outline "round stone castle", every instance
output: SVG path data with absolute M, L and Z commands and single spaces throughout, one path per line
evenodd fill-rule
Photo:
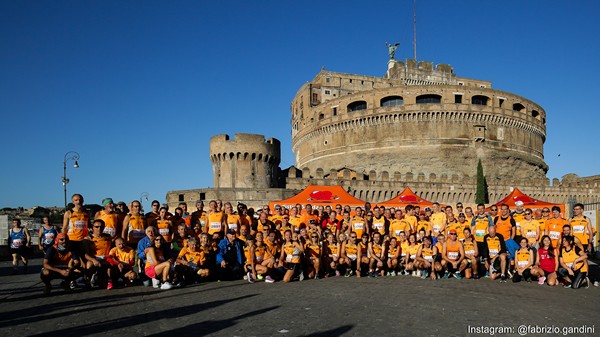
M 281 147 L 279 140 L 273 138 L 265 139 L 263 135 L 249 134 L 235 134 L 234 139 L 230 139 L 228 135 L 222 134 L 211 137 L 210 142 L 210 156 L 213 167 L 214 181 L 215 188 L 268 188 L 276 186 L 279 170 Z
M 501 179 L 513 179 L 533 181 L 547 181 L 546 174 L 548 167 L 544 161 L 543 147 L 546 137 L 546 114 L 541 106 L 523 97 L 508 92 L 492 89 L 491 82 L 458 77 L 451 66 L 442 64 L 435 66 L 429 62 L 417 62 L 411 59 L 401 62 L 391 59 L 385 77 L 362 76 L 321 70 L 314 79 L 301 87 L 291 103 L 292 123 L 292 145 L 297 168 L 321 169 L 327 172 L 345 167 L 367 175 L 377 172 L 378 181 L 387 176 L 403 180 L 408 176 L 425 176 L 431 181 L 439 180 L 446 181 L 474 177 L 478 160 L 482 160 L 486 176 Z

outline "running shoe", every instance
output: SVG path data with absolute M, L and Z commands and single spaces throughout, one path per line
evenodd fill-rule
M 598 281 L 596 281 L 592 284 L 596 287 L 599 287 L 600 286 L 600 282 Z
M 341 275 L 339 271 L 337 269 L 335 272 L 335 276 L 338 277 Z
M 274 279 L 269 276 L 266 276 L 265 278 L 265 282 L 268 283 L 274 283 L 275 281 Z
M 314 278 L 315 280 L 319 279 L 319 275 L 317 274 L 315 274 Z M 346 277 L 348 277 L 347 275 Z
M 252 283 L 250 284 L 254 283 L 254 278 L 253 280 L 252 274 L 251 272 L 247 272 L 247 279 L 248 283 Z
M 152 280 L 152 284 L 153 288 L 157 289 L 160 288 L 161 284 L 160 286 L 160 281 L 157 279 L 153 278 Z
M 447 270 L 444 274 L 443 279 L 448 279 L 449 278 L 449 274 Z
M 110 280 L 107 285 L 107 289 L 106 287 L 107 290 L 113 289 L 113 284 Z
M 302 271 L 299 276 L 299 280 L 301 283 L 304 279 L 304 275 Z
M 460 272 L 456 271 L 453 275 L 457 280 L 461 280 L 462 278 L 462 276 Z
M 95 273 L 91 276 L 90 283 L 91 287 L 96 287 L 98 283 L 98 277 L 97 273 Z
M 344 277 L 348 277 L 352 276 L 352 271 L 350 270 L 348 270 L 344 276 Z
M 505 283 L 507 282 L 507 278 L 505 274 L 501 274 L 501 281 Z
M 565 283 L 563 287 L 566 288 L 571 288 L 571 283 Z
M 396 276 L 396 272 L 395 271 L 391 271 L 390 274 L 392 277 Z
M 429 275 L 428 271 L 424 270 L 425 271 L 422 271 L 421 279 L 426 279 Z
M 160 287 L 161 290 L 168 290 L 172 288 L 172 285 L 167 281 L 168 282 L 164 282 Z
M 264 279 L 263 275 L 259 274 L 257 276 L 258 281 L 259 280 L 263 280 Z

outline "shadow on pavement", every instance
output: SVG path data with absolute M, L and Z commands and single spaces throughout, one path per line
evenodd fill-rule
M 313 333 L 305 336 L 316 337 L 331 337 L 340 336 L 346 333 L 351 330 L 354 326 L 352 325 L 344 325 L 337 328 L 324 331 L 320 332 Z
M 279 306 L 273 306 L 253 311 L 227 319 L 214 321 L 212 320 L 189 325 L 175 329 L 157 332 L 151 336 L 162 336 L 166 334 L 175 336 L 180 335 L 189 335 L 191 331 L 194 334 L 201 332 L 201 335 L 206 335 L 217 332 L 226 328 L 228 328 L 237 323 L 237 321 L 250 317 L 262 314 L 279 308 Z M 253 331 L 247 331 L 252 335 Z
M 112 330 L 127 328 L 142 324 L 151 323 L 163 319 L 172 319 L 179 318 L 213 308 L 236 301 L 256 296 L 255 293 L 235 298 L 219 300 L 210 302 L 178 307 L 133 315 L 126 317 L 121 317 L 96 323 L 84 324 L 86 325 L 70 327 L 58 330 L 53 330 L 51 334 L 58 335 L 86 335 L 101 332 L 106 333 Z M 42 333 L 31 336 L 39 336 L 46 335 L 46 333 Z M 140 303 L 140 307 L 148 308 L 148 306 Z M 131 296 L 131 294 L 124 294 L 125 297 Z

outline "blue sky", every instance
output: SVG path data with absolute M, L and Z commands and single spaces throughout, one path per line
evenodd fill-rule
M 79 170 L 68 167 L 69 193 L 81 192 L 89 203 L 99 203 L 104 196 L 129 202 L 147 191 L 152 199 L 163 201 L 168 190 L 199 188 L 213 186 L 212 168 L 209 158 L 209 138 L 215 134 L 256 133 L 282 140 L 282 168 L 295 164 L 291 150 L 290 101 L 301 85 L 315 76 L 322 67 L 339 72 L 384 76 L 387 59 L 386 42 L 401 42 L 396 59 L 412 58 L 412 0 L 396 1 L 70 1 L 0 1 L 0 98 L 2 170 L 0 176 L 0 207 L 63 205 L 63 195 L 61 182 L 63 155 L 73 149 L 81 155 Z M 600 1 L 479 1 L 438 1 L 418 1 L 418 60 L 452 64 L 458 76 L 492 81 L 493 87 L 527 97 L 545 108 L 548 122 L 545 155 L 551 179 L 572 172 L 584 176 L 600 173 L 599 139 L 600 113 L 597 102 L 599 69 Z

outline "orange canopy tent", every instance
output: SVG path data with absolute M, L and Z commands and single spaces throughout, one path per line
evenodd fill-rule
M 518 201 L 522 201 L 525 208 L 540 209 L 545 207 L 550 208 L 554 206 L 558 206 L 561 208 L 561 212 L 565 212 L 565 205 L 563 204 L 552 203 L 538 200 L 531 197 L 521 192 L 518 188 L 514 188 L 514 189 L 507 197 L 496 203 L 498 207 L 503 204 L 509 205 L 511 209 L 516 208 L 515 203 Z
M 397 208 L 398 207 L 406 207 L 407 205 L 411 205 L 425 207 L 432 207 L 433 203 L 422 198 L 417 195 L 407 186 L 400 194 L 393 198 L 387 201 L 377 204 L 378 206 L 393 207 Z
M 319 186 L 311 185 L 306 187 L 303 191 L 292 197 L 284 200 L 270 202 L 270 207 L 272 210 L 276 204 L 288 208 L 297 204 L 301 204 L 303 206 L 310 203 L 313 206 L 333 206 L 340 203 L 343 207 L 347 205 L 353 207 L 360 206 L 364 206 L 365 202 L 352 196 L 341 186 Z

